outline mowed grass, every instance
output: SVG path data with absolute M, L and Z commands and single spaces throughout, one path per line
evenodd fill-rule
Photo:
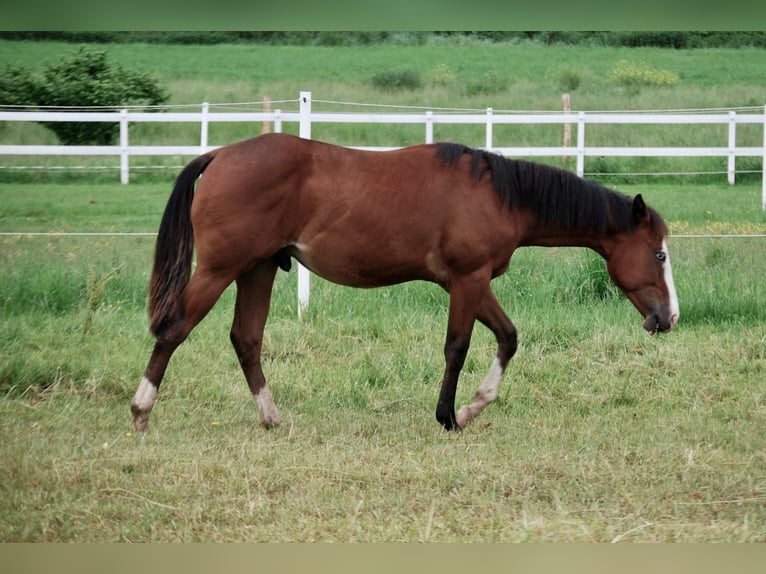
M 173 358 L 146 435 L 134 435 L 128 406 L 154 344 L 146 329 L 145 298 L 154 238 L 130 236 L 63 237 L 22 235 L 0 237 L 0 390 L 0 452 L 0 540 L 18 541 L 766 541 L 766 456 L 763 434 L 766 422 L 766 241 L 762 238 L 673 238 L 670 246 L 683 319 L 671 335 L 648 337 L 641 328 L 641 319 L 624 297 L 606 283 L 600 259 L 586 250 L 529 248 L 518 251 L 507 274 L 494 282 L 497 294 L 519 329 L 521 345 L 507 372 L 497 401 L 462 433 L 445 433 L 433 418 L 443 361 L 447 298 L 436 286 L 414 283 L 378 290 L 351 290 L 313 278 L 311 306 L 303 322 L 296 319 L 296 273 L 279 273 L 265 341 L 265 370 L 286 423 L 280 429 L 263 430 L 228 339 L 234 293 L 230 289 Z M 51 186 L 12 184 L 0 186 L 0 231 L 155 231 L 171 185 Z M 624 186 L 625 193 L 641 192 L 680 233 L 765 233 L 766 219 L 759 209 L 759 186 Z M 468 402 L 492 361 L 496 348 L 488 332 L 478 325 L 458 391 L 458 404 Z

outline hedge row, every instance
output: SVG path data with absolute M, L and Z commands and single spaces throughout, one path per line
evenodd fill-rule
M 36 32 L 6 31 L 0 33 L 0 39 L 44 41 L 52 40 L 79 43 L 125 43 L 136 42 L 166 44 L 200 44 L 245 43 L 340 46 L 369 45 L 379 43 L 392 43 L 418 45 L 439 41 L 516 43 L 524 42 L 548 45 L 575 45 L 668 48 L 672 49 L 766 47 L 766 31 L 727 32 L 723 31 L 702 32 L 684 31 L 636 31 L 632 32 L 582 31 L 525 32 L 521 31 L 447 32 L 387 32 L 361 31 L 357 32 L 309 31 L 226 31 L 206 32 L 202 31 L 142 32 L 109 31 L 99 32 L 60 32 L 44 31 Z

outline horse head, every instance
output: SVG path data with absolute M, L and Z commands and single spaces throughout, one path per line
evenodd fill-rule
M 679 306 L 674 284 L 669 253 L 666 241 L 667 229 L 658 214 L 646 206 L 641 195 L 636 195 L 632 205 L 632 215 L 635 225 L 628 231 L 617 234 L 613 237 L 606 254 L 608 272 L 612 279 L 644 317 L 643 327 L 651 334 L 670 331 L 676 324 L 679 318 Z

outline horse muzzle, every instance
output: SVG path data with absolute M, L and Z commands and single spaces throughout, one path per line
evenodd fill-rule
M 664 318 L 656 313 L 651 313 L 644 319 L 643 328 L 651 335 L 659 333 L 666 333 L 672 330 L 678 322 L 678 315 L 674 314 L 668 318 Z

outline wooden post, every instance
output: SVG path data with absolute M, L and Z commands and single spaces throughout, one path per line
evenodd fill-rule
M 563 147 L 567 148 L 571 146 L 571 123 L 565 123 L 563 130 Z M 569 114 L 571 112 L 570 101 L 570 94 L 564 93 L 562 97 L 563 110 L 565 114 Z M 570 157 L 566 155 L 562 157 L 563 164 L 566 168 Z
M 271 112 L 271 101 L 270 96 L 266 95 L 263 100 L 263 111 L 267 113 Z M 261 134 L 266 134 L 271 132 L 271 123 L 266 120 L 262 122 Z

